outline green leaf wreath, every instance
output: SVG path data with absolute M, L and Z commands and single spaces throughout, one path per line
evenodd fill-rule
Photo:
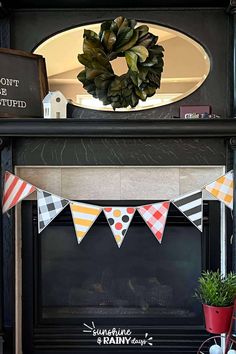
M 84 30 L 83 53 L 78 55 L 79 62 L 84 66 L 84 70 L 79 73 L 78 80 L 82 82 L 83 86 L 89 94 L 103 102 L 103 105 L 111 105 L 113 109 L 131 106 L 133 108 L 138 104 L 139 100 L 146 101 L 147 98 L 153 96 L 158 88 L 160 88 L 161 74 L 163 70 L 164 63 L 163 58 L 163 47 L 157 44 L 158 37 L 149 32 L 149 28 L 146 24 L 135 28 L 137 22 L 133 19 L 127 19 L 123 17 L 119 17 L 114 20 L 107 21 L 102 23 L 98 34 L 90 30 Z M 115 75 L 110 62 L 118 57 L 125 57 L 128 68 L 128 72 L 120 76 Z

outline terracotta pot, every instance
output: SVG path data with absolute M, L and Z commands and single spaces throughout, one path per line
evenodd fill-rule
M 204 314 L 205 318 L 205 322 L 206 330 L 211 333 L 216 334 L 218 334 L 227 333 L 229 329 L 232 315 L 233 311 L 233 305 L 228 307 L 219 307 L 211 306 L 204 304 L 203 305 Z

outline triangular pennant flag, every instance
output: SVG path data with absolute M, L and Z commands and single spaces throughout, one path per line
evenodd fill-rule
M 164 231 L 167 217 L 169 208 L 170 202 L 164 201 L 166 202 L 163 202 L 152 204 L 142 206 L 138 208 L 138 211 L 160 244 L 162 241 Z
M 181 196 L 173 200 L 172 203 L 190 220 L 202 233 L 203 219 L 203 207 L 202 190 L 198 190 Z
M 36 190 L 34 186 L 29 183 L 10 173 L 11 172 L 7 172 L 5 173 L 4 184 L 3 199 L 2 212 L 4 213 L 6 212 L 13 207 L 18 203 Z
M 233 171 L 230 171 L 205 187 L 206 190 L 210 193 L 216 198 L 222 202 L 231 209 L 233 209 L 233 183 L 234 185 L 233 178 Z
M 118 246 L 120 248 L 130 224 L 136 210 L 136 208 L 132 207 L 105 207 L 103 210 L 115 239 Z
M 78 243 L 80 243 L 91 227 L 101 212 L 102 208 L 98 206 L 83 203 L 73 202 L 70 205 L 73 221 L 76 234 Z
M 38 215 L 38 230 L 40 234 L 46 226 L 48 226 L 51 221 L 69 204 L 69 201 L 58 196 L 47 192 L 42 190 L 38 190 L 37 193 Z

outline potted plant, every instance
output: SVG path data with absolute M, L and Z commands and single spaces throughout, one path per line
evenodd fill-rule
M 214 272 L 212 271 L 207 271 L 202 273 L 201 277 L 199 279 L 199 286 L 196 291 L 195 295 L 202 303 L 204 312 L 206 328 L 208 332 L 216 334 L 227 333 L 229 329 L 231 319 L 233 310 L 233 306 L 236 295 L 236 274 L 232 273 L 232 272 L 225 276 L 222 276 L 219 271 Z

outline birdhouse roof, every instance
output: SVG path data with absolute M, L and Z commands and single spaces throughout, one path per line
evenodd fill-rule
M 61 98 L 61 102 L 58 103 L 60 103 L 64 102 L 67 103 L 67 100 L 63 94 L 59 91 L 55 91 L 51 92 L 51 91 L 44 97 L 43 102 L 44 103 L 51 103 L 52 101 L 56 101 L 56 98 L 59 97 Z

